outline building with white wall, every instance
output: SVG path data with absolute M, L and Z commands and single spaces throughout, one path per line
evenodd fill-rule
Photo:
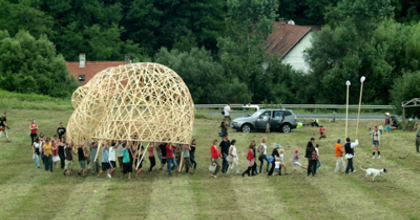
M 305 62 L 304 57 L 304 53 L 307 48 L 311 47 L 311 40 L 312 36 L 311 33 L 315 30 L 310 26 L 302 26 L 294 25 L 294 22 L 290 22 L 286 23 L 282 20 L 273 24 L 275 29 L 271 35 L 267 39 L 264 43 L 265 49 L 266 52 L 272 54 L 278 54 L 283 63 L 291 65 L 295 70 L 299 70 L 307 73 L 309 70 L 309 64 Z

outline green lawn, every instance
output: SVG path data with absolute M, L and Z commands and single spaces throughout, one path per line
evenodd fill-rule
M 273 143 L 278 142 L 284 147 L 289 176 L 269 177 L 264 173 L 255 177 L 219 174 L 217 179 L 212 179 L 208 170 L 211 141 L 217 137 L 219 120 L 204 118 L 196 119 L 193 137 L 199 141 L 196 156 L 198 163 L 197 173 L 192 175 L 176 173 L 171 179 L 167 177 L 166 172 L 154 171 L 150 173 L 144 172 L 140 180 L 105 179 L 105 175 L 99 179 L 90 175 L 85 179 L 73 174 L 69 177 L 63 176 L 59 168 L 52 173 L 36 168 L 32 159 L 28 129 L 31 119 L 37 119 L 41 131 L 50 136 L 54 133 L 60 121 L 67 122 L 72 111 L 66 110 L 9 110 L 8 123 L 12 129 L 8 132 L 13 142 L 7 143 L 3 138 L 0 142 L 0 219 L 420 219 L 420 211 L 419 207 L 420 195 L 419 185 L 420 181 L 420 154 L 415 154 L 414 133 L 398 131 L 382 136 L 381 159 L 372 161 L 371 140 L 367 129 L 379 121 L 361 121 L 359 130 L 361 143 L 356 152 L 355 165 L 357 172 L 353 174 L 334 173 L 335 162 L 334 149 L 335 140 L 344 135 L 344 121 L 340 120 L 333 124 L 321 120 L 327 130 L 327 139 L 319 141 L 322 165 L 316 177 L 307 177 L 304 170 L 298 169 L 295 175 L 290 175 L 294 169 L 291 163 L 294 149 L 299 148 L 301 159 L 307 142 L 316 132 L 315 128 L 306 127 L 293 131 L 289 134 L 255 132 L 248 134 L 230 131 L 230 139 L 236 139 L 240 162 L 242 172 L 246 167 L 245 157 L 250 140 L 255 139 L 259 142 L 266 135 L 271 153 Z M 366 178 L 360 167 L 387 168 L 389 173 L 382 175 L 374 182 Z M 349 120 L 349 135 L 354 138 L 356 120 Z M 302 159 L 299 161 L 306 166 L 308 162 Z M 121 173 L 117 170 L 116 177 Z

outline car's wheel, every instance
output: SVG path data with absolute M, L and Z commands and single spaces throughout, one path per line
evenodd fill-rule
M 282 130 L 283 133 L 290 133 L 291 131 L 291 126 L 288 124 L 284 124 L 286 125 L 283 125 L 281 130 Z
M 244 125 L 242 127 L 242 132 L 247 133 L 249 133 L 251 130 L 251 126 L 248 124 Z

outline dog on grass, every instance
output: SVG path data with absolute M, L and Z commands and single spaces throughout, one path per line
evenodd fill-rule
M 361 170 L 362 170 L 366 172 L 366 177 L 370 176 L 372 177 L 372 181 L 374 181 L 376 177 L 381 175 L 383 173 L 387 173 L 387 170 L 385 168 L 381 169 L 376 169 L 372 168 L 364 169 L 360 166 Z

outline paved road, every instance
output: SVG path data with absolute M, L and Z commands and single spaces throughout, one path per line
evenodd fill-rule
M 300 119 L 312 119 L 316 118 L 319 119 L 323 119 L 328 118 L 326 119 L 331 119 L 333 118 L 333 114 L 322 114 L 308 113 L 304 113 L 302 114 L 296 113 L 297 118 Z M 361 114 L 360 117 L 361 120 L 380 120 L 385 119 L 385 115 L 371 114 Z M 231 114 L 235 117 L 242 117 L 246 114 L 242 113 L 233 113 Z M 336 114 L 336 119 L 345 119 L 345 114 Z M 349 119 L 357 119 L 357 114 L 349 114 Z M 220 113 L 214 112 L 207 112 L 207 114 L 213 115 L 215 114 L 220 115 Z M 400 120 L 402 119 L 401 116 L 396 117 Z

